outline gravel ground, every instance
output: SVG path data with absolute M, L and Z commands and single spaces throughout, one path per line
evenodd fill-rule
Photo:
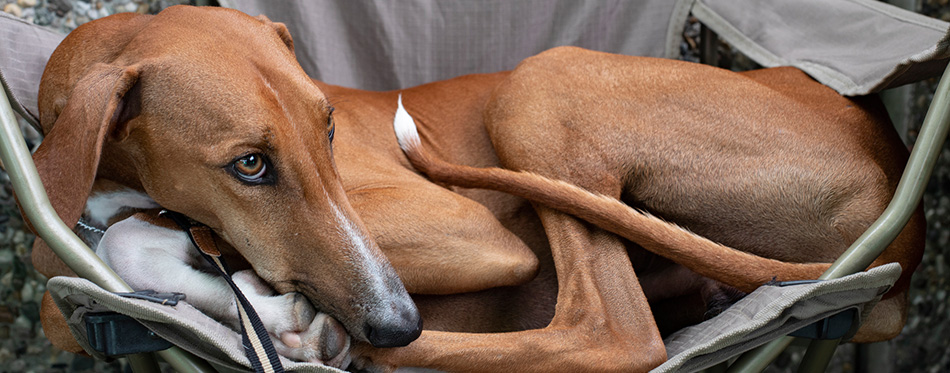
M 13 198 L 7 174 L 0 172 L 0 373 L 13 372 L 119 372 L 129 370 L 123 361 L 103 362 L 58 351 L 44 338 L 38 318 L 39 303 L 45 288 L 46 278 L 32 270 L 29 248 L 34 238 L 24 227 Z M 892 341 L 885 343 L 885 353 L 894 366 L 876 366 L 892 372 L 950 372 L 950 354 L 946 337 L 950 331 L 950 308 L 946 297 L 949 288 L 947 259 L 950 249 L 950 197 L 946 194 L 950 187 L 950 144 L 944 148 L 924 197 L 924 204 L 928 222 L 927 249 L 924 260 L 915 274 L 910 297 L 912 304 L 907 324 L 902 334 Z M 67 32 L 90 20 L 125 11 L 154 13 L 168 6 L 193 2 L 182 0 L 0 0 L 0 9 L 40 25 Z M 936 86 L 936 79 L 912 85 L 913 96 L 908 105 L 911 109 L 906 134 L 911 148 Z M 745 70 L 757 67 L 749 58 L 732 51 L 728 45 L 719 43 L 719 66 L 736 70 Z M 841 372 L 856 372 L 855 354 L 857 349 L 852 345 L 843 345 L 838 351 L 828 371 Z M 926 0 L 919 12 L 950 22 L 950 7 L 947 0 Z M 801 358 L 803 349 L 794 346 L 768 370 L 777 372 L 790 371 Z M 692 24 L 684 31 L 687 41 L 682 44 L 688 60 L 697 60 L 695 44 L 699 37 L 699 24 Z M 25 136 L 31 146 L 38 143 L 41 138 L 33 131 L 24 127 Z

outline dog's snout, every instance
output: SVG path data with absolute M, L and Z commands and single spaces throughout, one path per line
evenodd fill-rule
M 374 318 L 367 322 L 364 328 L 364 332 L 367 339 L 373 346 L 378 348 L 406 346 L 420 336 L 422 329 L 422 319 L 419 313 L 415 307 L 410 307 L 383 318 Z

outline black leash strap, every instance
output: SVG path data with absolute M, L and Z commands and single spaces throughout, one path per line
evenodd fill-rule
M 247 356 L 256 372 L 280 373 L 284 371 L 269 335 L 260 319 L 249 302 L 233 281 L 228 268 L 215 244 L 210 228 L 179 213 L 166 210 L 163 210 L 161 214 L 171 219 L 188 233 L 189 239 L 202 255 L 228 283 L 238 301 L 237 308 L 241 323 L 243 347 Z

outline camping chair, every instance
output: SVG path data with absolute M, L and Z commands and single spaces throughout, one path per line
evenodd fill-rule
M 868 0 L 800 1 L 789 7 L 778 1 L 754 1 L 744 6 L 737 1 L 717 0 L 640 1 L 636 5 L 577 2 L 482 2 L 418 0 L 414 2 L 356 1 L 269 2 L 252 0 L 221 0 L 221 4 L 253 15 L 265 13 L 274 21 L 285 22 L 295 37 L 298 59 L 310 75 L 330 83 L 369 89 L 396 89 L 464 74 L 512 69 L 519 60 L 556 45 L 570 44 L 610 52 L 678 58 L 682 28 L 690 13 L 737 48 L 765 66 L 788 65 L 796 66 L 845 95 L 866 94 L 939 74 L 947 62 L 947 24 Z M 877 222 L 835 263 L 819 282 L 783 287 L 764 285 L 718 317 L 671 335 L 666 341 L 670 359 L 656 371 L 693 371 L 722 366 L 723 361 L 761 345 L 758 354 L 742 356 L 730 369 L 738 371 L 761 371 L 789 342 L 788 334 L 816 337 L 803 368 L 822 371 L 839 340 L 848 338 L 859 326 L 861 317 L 896 279 L 900 268 L 892 264 L 861 272 L 899 232 L 918 203 L 949 127 L 950 79 L 944 79 L 939 86 L 894 200 Z M 12 111 L 34 120 L 36 91 L 42 67 L 61 36 L 0 15 L 0 70 L 5 90 L 0 106 L 0 155 L 24 211 L 39 234 L 81 278 L 52 278 L 48 285 L 63 313 L 75 322 L 73 334 L 93 357 L 109 358 L 130 353 L 108 354 L 91 346 L 83 316 L 104 307 L 137 320 L 151 332 L 179 346 L 157 352 L 161 358 L 181 372 L 248 370 L 250 365 L 241 353 L 237 335 L 183 302 L 174 308 L 114 295 L 131 290 L 78 239 L 50 206 Z M 866 23 L 858 37 L 833 37 L 814 27 L 789 32 L 817 15 L 824 21 Z M 128 355 L 135 371 L 157 371 L 154 356 L 146 353 Z M 418 14 L 437 18 L 442 26 L 460 26 L 451 32 L 412 22 Z M 289 371 L 338 371 L 309 364 L 285 364 Z M 504 14 L 519 14 L 518 22 L 498 22 Z M 344 20 L 360 22 L 374 21 L 364 27 L 345 27 Z M 773 14 L 781 14 L 783 22 L 763 27 Z M 436 56 L 435 49 L 456 51 Z M 853 53 L 840 53 L 842 47 L 853 47 Z M 528 35 L 516 39 L 496 35 Z

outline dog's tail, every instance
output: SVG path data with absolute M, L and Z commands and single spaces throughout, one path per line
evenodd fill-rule
M 497 168 L 477 168 L 452 164 L 431 155 L 423 149 L 414 121 L 404 108 L 400 96 L 394 122 L 394 129 L 400 146 L 414 166 L 434 181 L 469 188 L 491 189 L 508 193 L 578 217 L 606 230 L 633 241 L 647 250 L 672 260 L 704 276 L 727 284 L 745 292 L 750 292 L 763 284 L 773 280 L 779 281 L 815 279 L 830 267 L 830 263 L 792 263 L 761 257 L 722 245 L 645 212 L 636 210 L 614 198 L 593 193 L 571 184 L 528 172 L 519 172 Z

